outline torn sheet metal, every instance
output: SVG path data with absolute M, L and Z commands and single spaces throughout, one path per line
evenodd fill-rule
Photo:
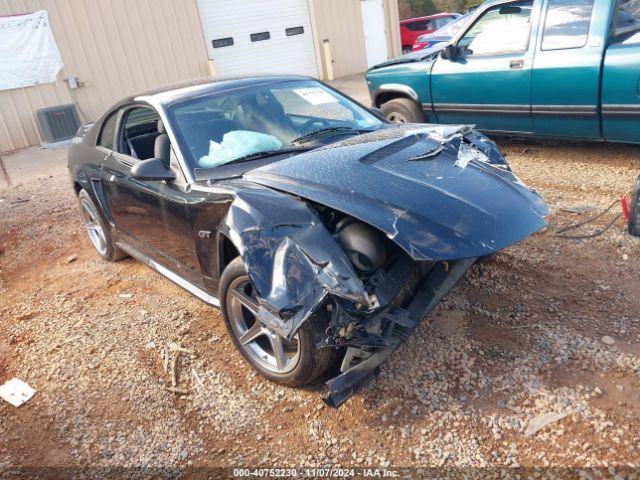
M 407 125 L 358 136 L 252 170 L 243 177 L 249 181 L 302 197 L 350 215 L 380 230 L 407 252 L 415 260 L 451 260 L 489 255 L 525 238 L 546 226 L 548 208 L 540 196 L 524 185 L 510 170 L 495 144 L 468 126 L 428 126 Z M 456 165 L 462 144 L 465 157 L 477 151 L 477 159 L 468 159 L 465 169 Z
M 19 407 L 28 401 L 35 395 L 36 391 L 26 383 L 16 378 L 12 378 L 0 387 L 0 397 L 15 407 Z
M 330 406 L 336 408 L 341 405 L 379 372 L 379 366 L 386 360 L 417 327 L 462 277 L 475 262 L 477 258 L 471 258 L 450 263 L 440 262 L 434 265 L 423 280 L 419 289 L 408 308 L 409 317 L 412 321 L 412 325 L 398 324 L 386 331 L 387 345 L 383 348 L 375 349 L 367 355 L 352 348 L 348 350 L 341 369 L 342 373 L 327 382 L 325 386 L 324 401 Z
M 329 293 L 367 307 L 370 301 L 364 286 L 359 278 L 346 254 L 326 229 L 316 212 L 305 203 L 278 192 L 260 187 L 239 190 L 228 212 L 223 229 L 238 249 L 248 270 L 248 274 L 261 299 L 261 306 L 258 316 L 259 320 L 283 337 L 290 339 L 301 325 L 313 312 Z

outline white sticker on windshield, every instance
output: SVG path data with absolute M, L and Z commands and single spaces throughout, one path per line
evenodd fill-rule
M 293 91 L 309 103 L 313 105 L 319 105 L 331 103 L 336 103 L 340 101 L 321 88 L 317 87 L 313 87 L 311 88 L 302 88 L 294 89 Z

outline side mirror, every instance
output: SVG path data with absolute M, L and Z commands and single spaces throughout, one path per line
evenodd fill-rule
M 164 180 L 166 181 L 175 180 L 176 177 L 174 172 L 168 168 L 163 160 L 156 158 L 149 159 L 140 161 L 131 168 L 131 177 L 138 180 L 149 181 L 159 181 Z
M 440 54 L 441 58 L 449 60 L 453 60 L 457 57 L 458 51 L 457 47 L 453 44 L 449 44 L 442 50 L 441 50 Z

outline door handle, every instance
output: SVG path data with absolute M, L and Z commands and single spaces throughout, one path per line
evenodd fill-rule
M 509 64 L 510 69 L 523 69 L 524 65 L 524 61 L 523 59 L 520 59 L 516 60 L 511 60 Z

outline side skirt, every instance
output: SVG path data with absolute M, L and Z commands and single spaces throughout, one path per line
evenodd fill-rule
M 153 269 L 176 284 L 208 304 L 217 307 L 221 306 L 220 305 L 219 299 L 206 292 L 199 287 L 184 279 L 168 268 L 152 259 L 148 256 L 140 252 L 136 249 L 128 244 L 123 242 L 116 242 L 116 245 L 132 257 Z

